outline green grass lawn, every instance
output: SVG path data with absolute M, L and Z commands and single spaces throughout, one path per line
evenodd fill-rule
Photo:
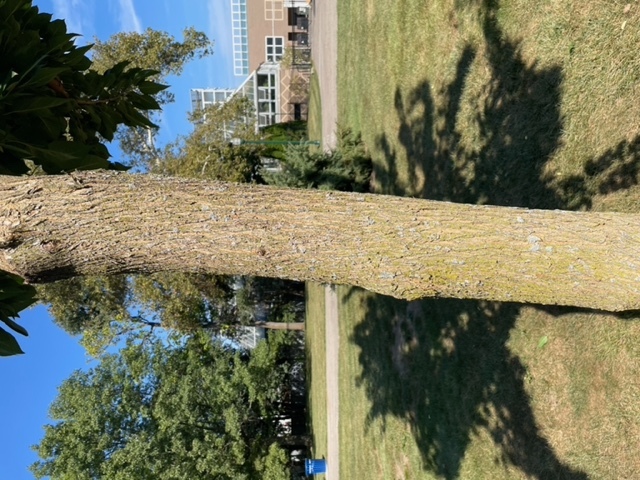
M 339 91 L 340 123 L 361 134 L 375 162 L 375 188 L 379 192 L 461 202 L 548 208 L 623 211 L 640 211 L 640 38 L 640 4 L 621 2 L 456 0 L 448 2 L 372 0 L 340 0 L 339 5 Z M 341 294 L 341 466 L 341 478 L 415 479 L 609 479 L 636 478 L 640 469 L 640 325 L 636 316 L 623 318 L 575 309 L 454 300 L 428 300 L 406 303 L 343 286 Z
M 325 294 L 323 285 L 312 283 L 307 283 L 306 288 L 307 305 L 305 330 L 307 370 L 307 378 L 312 379 L 308 384 L 308 398 L 310 425 L 313 436 L 313 452 L 314 458 L 326 458 L 327 452 L 327 424 L 326 415 L 327 399 L 326 376 L 325 327 Z
M 307 121 L 308 137 L 309 140 L 314 140 L 318 141 L 322 139 L 322 123 L 321 100 L 319 84 L 317 73 L 314 72 L 311 76 L 310 82 L 309 105 L 309 112 Z
M 399 301 L 356 289 L 341 287 L 341 328 L 340 417 L 341 477 L 348 478 L 405 479 L 453 478 L 470 479 L 586 479 L 635 478 L 639 465 L 637 455 L 640 430 L 640 344 L 640 324 L 588 312 L 578 313 L 556 308 L 537 308 L 511 304 L 450 300 Z

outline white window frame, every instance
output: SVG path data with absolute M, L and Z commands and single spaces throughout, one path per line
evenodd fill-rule
M 280 61 L 284 55 L 285 41 L 283 36 L 266 36 L 265 39 L 265 57 L 267 62 L 271 62 L 275 63 Z

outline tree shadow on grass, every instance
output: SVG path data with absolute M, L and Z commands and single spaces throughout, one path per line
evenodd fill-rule
M 563 121 L 560 109 L 563 75 L 560 66 L 543 68 L 525 63 L 517 43 L 507 39 L 495 19 L 497 0 L 485 0 L 481 4 L 486 57 L 490 73 L 487 83 L 473 101 L 478 140 L 473 147 L 463 144 L 459 121 L 464 89 L 479 49 L 471 44 L 463 47 L 453 81 L 436 93 L 426 79 L 407 94 L 397 88 L 394 105 L 400 126 L 394 142 L 385 133 L 377 137 L 376 146 L 389 163 L 377 167 L 376 177 L 383 185 L 384 193 L 413 195 L 438 200 L 549 209 L 590 207 L 594 196 L 640 184 L 640 138 L 622 141 L 599 158 L 586 162 L 585 173 L 556 182 L 545 177 L 543 168 L 560 146 Z M 526 370 L 520 359 L 507 348 L 508 335 L 520 313 L 520 305 L 439 299 L 405 302 L 366 293 L 363 302 L 364 318 L 355 328 L 350 340 L 359 347 L 362 372 L 356 383 L 364 388 L 371 403 L 369 422 L 392 415 L 410 424 L 426 470 L 446 479 L 458 479 L 464 455 L 474 434 L 487 433 L 501 452 L 496 461 L 517 468 L 532 478 L 583 480 L 589 476 L 563 463 L 540 432 L 524 384 Z M 407 172 L 399 172 L 395 159 L 400 151 L 408 158 Z M 409 184 L 399 184 L 397 179 L 403 175 Z
M 593 199 L 596 195 L 606 195 L 640 185 L 640 135 L 631 140 L 626 139 L 619 141 L 617 145 L 610 148 L 597 158 L 589 159 L 585 164 L 583 172 L 561 179 L 557 184 L 558 197 L 562 197 L 567 208 L 575 209 L 584 208 L 588 209 L 592 207 Z
M 562 119 L 559 108 L 563 75 L 560 67 L 539 68 L 535 65 L 527 65 L 522 57 L 517 43 L 505 40 L 490 11 L 485 13 L 484 30 L 486 45 L 484 52 L 490 71 L 489 79 L 475 98 L 467 98 L 475 110 L 474 116 L 465 120 L 474 124 L 478 138 L 473 147 L 463 144 L 461 128 L 458 124 L 464 90 L 471 67 L 478 54 L 478 48 L 467 44 L 461 52 L 453 81 L 436 92 L 426 79 L 406 95 L 398 88 L 395 93 L 394 105 L 400 125 L 396 141 L 392 143 L 385 133 L 376 138 L 376 147 L 387 160 L 387 165 L 377 165 L 376 178 L 392 180 L 398 177 L 394 144 L 400 146 L 407 158 L 406 175 L 409 185 L 392 185 L 386 193 L 403 194 L 408 190 L 415 195 L 425 198 L 466 203 L 480 203 L 550 209 L 562 207 L 561 199 L 540 179 L 543 166 L 560 146 Z
M 384 430 L 386 417 L 390 415 L 405 420 L 410 427 L 423 461 L 424 469 L 446 479 L 459 479 L 461 464 L 473 435 L 485 432 L 491 437 L 501 453 L 495 462 L 516 467 L 533 478 L 582 480 L 588 478 L 586 474 L 563 464 L 557 457 L 548 441 L 540 434 L 525 387 L 526 370 L 518 357 L 509 351 L 506 344 L 520 309 L 519 305 L 442 299 L 405 302 L 365 292 L 363 299 L 366 316 L 355 328 L 351 339 L 360 349 L 359 360 L 363 371 L 355 383 L 364 388 L 371 403 L 367 421 L 381 420 Z M 354 288 L 347 297 L 355 293 Z

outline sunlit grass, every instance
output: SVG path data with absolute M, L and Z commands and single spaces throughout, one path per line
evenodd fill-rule
M 307 283 L 306 290 L 307 306 L 305 328 L 307 368 L 308 388 L 308 398 L 310 423 L 313 439 L 313 452 L 314 458 L 325 458 L 327 453 L 327 412 L 326 364 L 325 337 L 325 307 L 324 286 L 319 284 Z
M 320 91 L 317 72 L 311 75 L 308 114 L 308 124 L 307 122 L 308 136 L 309 140 L 314 140 L 318 141 L 322 139 L 322 117 L 321 104 Z
M 376 191 L 453 201 L 547 208 L 640 211 L 640 56 L 640 7 L 637 3 L 468 0 L 435 2 L 378 0 L 340 0 L 339 4 L 339 122 L 361 134 L 374 160 Z M 627 319 L 567 309 L 446 300 L 405 303 L 346 288 L 340 290 L 341 478 L 439 478 L 490 479 L 555 478 L 585 479 L 634 478 L 640 470 L 640 325 L 636 317 Z

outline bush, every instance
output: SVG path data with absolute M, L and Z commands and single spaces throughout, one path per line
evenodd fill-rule
M 365 149 L 360 135 L 354 133 L 349 129 L 339 127 L 338 136 L 338 146 L 336 150 L 328 152 L 311 151 L 308 145 L 289 145 L 285 151 L 285 158 L 281 160 L 282 171 L 275 173 L 266 173 L 262 176 L 268 184 L 296 188 L 314 188 L 318 189 L 363 192 L 368 191 L 372 167 L 371 159 Z
M 274 124 L 263 128 L 264 139 L 268 141 L 305 141 L 307 134 L 307 121 L 292 121 Z M 286 160 L 286 145 L 275 145 L 269 146 L 261 153 L 265 157 L 274 158 L 280 161 Z

